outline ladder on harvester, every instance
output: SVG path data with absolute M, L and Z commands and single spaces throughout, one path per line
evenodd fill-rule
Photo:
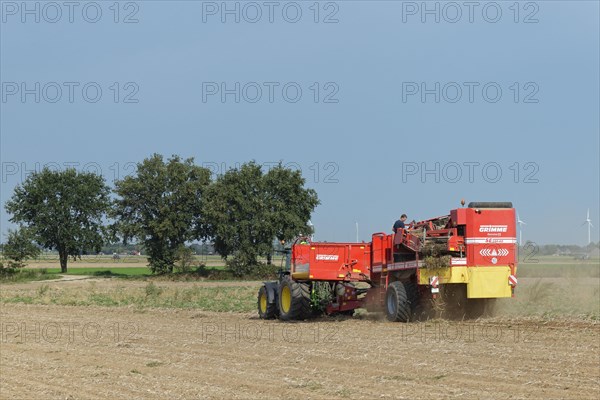
M 381 257 L 382 263 L 380 275 L 379 280 L 379 296 L 380 304 L 385 304 L 385 298 L 387 286 L 388 268 L 388 264 L 393 261 L 393 252 L 394 251 L 390 250 L 389 242 L 381 247 Z M 393 243 L 393 240 L 390 241 Z

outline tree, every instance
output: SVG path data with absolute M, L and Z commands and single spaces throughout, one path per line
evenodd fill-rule
M 6 243 L 3 247 L 3 256 L 9 260 L 8 268 L 20 268 L 26 265 L 26 261 L 39 255 L 41 250 L 33 242 L 31 232 L 27 229 L 23 227 L 20 227 L 16 230 L 8 230 L 7 239 Z
M 210 235 L 214 240 L 215 250 L 225 259 L 234 254 L 235 272 L 241 275 L 249 270 L 243 270 L 256 264 L 258 255 L 267 253 L 270 249 L 270 243 L 274 233 L 267 215 L 265 183 L 262 177 L 261 167 L 254 163 L 247 163 L 236 169 L 231 170 L 220 176 L 207 190 L 204 211 L 210 230 Z
M 98 252 L 103 244 L 103 227 L 102 222 L 110 205 L 109 196 L 110 190 L 105 184 L 103 176 L 85 172 L 80 173 L 73 169 L 62 171 L 52 171 L 46 168 L 40 172 L 31 174 L 22 185 L 17 186 L 13 195 L 4 208 L 12 215 L 10 222 L 25 224 L 34 241 L 44 248 L 58 251 L 61 268 L 61 272 L 66 273 L 68 258 L 76 259 L 84 252 L 92 250 Z
M 312 189 L 308 189 L 304 188 L 305 181 L 300 172 L 285 168 L 281 164 L 269 170 L 264 176 L 266 192 L 266 196 L 268 200 L 268 211 L 271 218 L 271 222 L 275 229 L 274 236 L 280 241 L 284 240 L 287 241 L 298 236 L 299 233 L 307 234 L 312 233 L 312 228 L 308 224 L 312 213 L 316 207 L 320 204 L 316 192 Z
M 264 175 L 259 164 L 252 162 L 243 165 L 238 169 L 233 169 L 220 176 L 207 190 L 203 209 L 209 230 L 209 234 L 214 240 L 215 250 L 225 259 L 231 255 L 235 257 L 227 262 L 237 275 L 248 273 L 257 263 L 258 256 L 270 256 L 273 248 L 273 239 L 289 240 L 301 234 L 311 233 L 311 229 L 307 224 L 312 211 L 319 203 L 315 190 L 303 188 L 305 182 L 299 172 L 286 169 L 280 164 Z
M 137 238 L 143 245 L 148 254 L 150 267 L 154 273 L 171 273 L 178 258 L 178 253 L 182 254 L 180 249 L 186 242 L 206 236 L 206 229 L 201 215 L 203 194 L 210 181 L 210 170 L 195 165 L 192 158 L 183 160 L 178 156 L 173 156 L 165 163 L 161 155 L 155 154 L 137 165 L 136 176 L 129 176 L 117 182 L 115 191 L 119 198 L 115 202 L 112 216 L 116 219 L 115 230 L 122 236 L 125 243 L 132 238 Z

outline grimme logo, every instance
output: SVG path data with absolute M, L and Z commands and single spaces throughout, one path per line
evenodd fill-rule
M 507 225 L 481 225 L 479 231 L 480 232 L 506 232 L 507 230 Z
M 317 254 L 316 256 L 316 260 L 336 261 L 338 261 L 339 257 L 338 255 L 331 255 L 321 254 Z

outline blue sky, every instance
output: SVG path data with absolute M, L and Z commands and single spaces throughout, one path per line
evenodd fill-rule
M 390 1 L 284 2 L 225 2 L 183 1 L 148 1 L 120 2 L 116 8 L 113 1 L 75 2 L 72 9 L 53 2 L 10 2 L 2 1 L 0 79 L 2 83 L 0 106 L 2 185 L 0 200 L 3 205 L 27 173 L 46 164 L 55 169 L 73 165 L 80 169 L 102 172 L 108 182 L 132 172 L 132 165 L 153 153 L 178 154 L 220 171 L 252 159 L 267 165 L 280 161 L 302 171 L 309 186 L 317 190 L 322 203 L 312 217 L 319 240 L 352 241 L 357 221 L 361 240 L 368 240 L 372 232 L 387 231 L 402 212 L 417 220 L 446 214 L 464 198 L 468 201 L 512 201 L 525 222 L 524 239 L 540 243 L 587 244 L 587 229 L 581 225 L 590 209 L 592 240 L 598 242 L 600 162 L 599 123 L 599 7 L 597 1 L 548 1 L 526 2 L 475 2 L 470 8 L 458 2 L 412 2 Z M 3 207 L 0 213 L 1 234 L 11 227 Z

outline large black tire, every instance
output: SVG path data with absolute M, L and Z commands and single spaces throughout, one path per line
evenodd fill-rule
M 387 319 L 394 322 L 408 322 L 412 320 L 415 309 L 418 302 L 418 294 L 416 286 L 411 282 L 403 282 L 398 281 L 390 283 L 386 292 L 385 303 L 385 308 Z
M 300 320 L 309 318 L 313 315 L 311 305 L 311 293 L 309 284 L 295 281 L 285 277 L 281 282 L 279 286 L 278 296 L 279 314 L 279 318 L 284 321 L 291 320 Z
M 277 296 L 275 296 L 275 301 L 270 303 L 269 304 L 267 288 L 264 284 L 259 290 L 257 300 L 258 311 L 260 319 L 272 319 L 276 317 L 278 313 Z

